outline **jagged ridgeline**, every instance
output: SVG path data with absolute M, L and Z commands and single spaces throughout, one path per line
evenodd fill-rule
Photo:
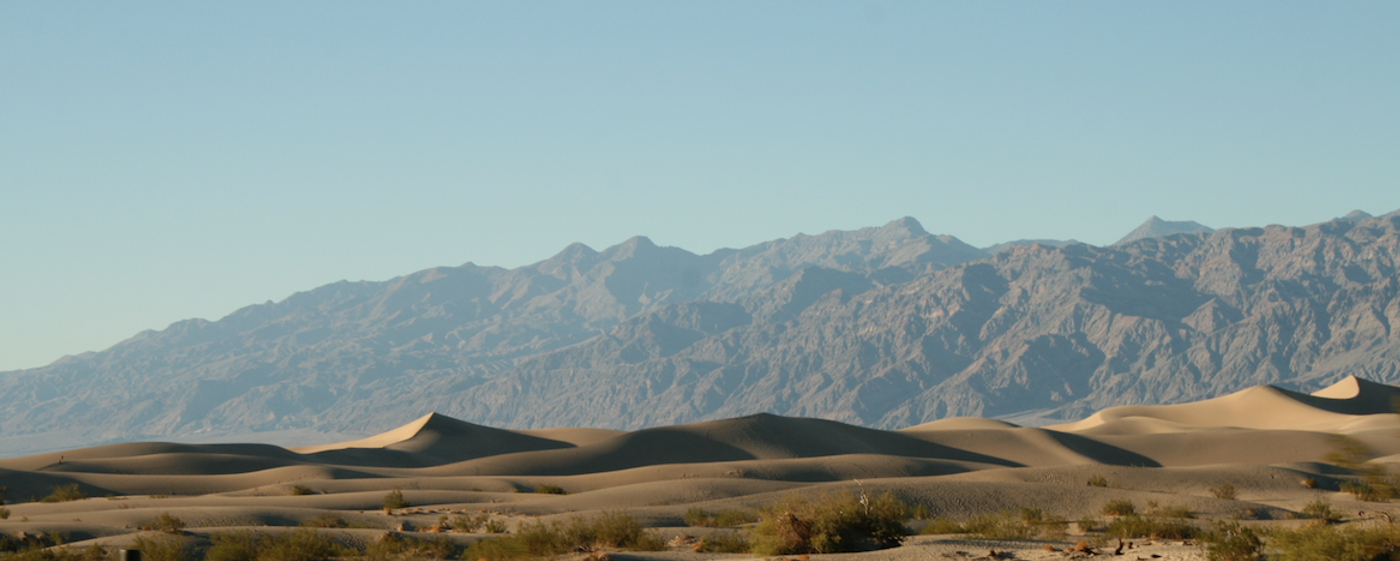
M 879 228 L 796 237 L 702 256 L 637 238 L 600 252 L 577 243 L 547 261 L 511 270 L 470 264 L 426 270 L 384 282 L 341 282 L 238 311 L 218 321 L 191 320 L 136 336 L 107 350 L 62 359 L 46 367 L 0 374 L 0 446 L 10 455 L 114 441 L 228 436 L 298 430 L 369 434 L 434 411 L 473 423 L 516 428 L 579 426 L 628 430 L 761 413 L 824 418 L 876 428 L 901 428 L 952 416 L 987 416 L 1034 424 L 1078 419 L 1108 406 L 1196 401 L 1265 383 L 1312 391 L 1352 374 L 1387 383 L 1400 383 L 1400 338 L 1390 327 L 1400 320 L 1400 217 L 1400 212 L 1378 217 L 1355 215 L 1303 228 L 1277 226 L 1170 234 L 1193 224 L 1152 220 L 1112 248 L 1049 240 L 977 249 L 949 236 L 934 236 L 908 217 Z

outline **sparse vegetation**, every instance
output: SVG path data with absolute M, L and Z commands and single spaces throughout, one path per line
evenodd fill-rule
M 141 530 L 154 531 L 159 531 L 169 533 L 180 533 L 187 526 L 180 518 L 173 516 L 166 512 L 149 521 L 141 526 Z
M 1304 517 L 1312 519 L 1328 521 L 1339 519 L 1340 515 L 1331 508 L 1331 503 L 1324 499 L 1319 499 L 1309 503 L 1302 509 L 1301 513 Z
M 0 507 L 0 520 L 5 520 L 10 517 L 11 511 L 4 507 Z
M 548 524 L 536 521 L 522 524 L 513 536 L 482 540 L 471 545 L 461 556 L 465 559 L 484 559 L 490 561 L 531 557 L 549 557 L 572 551 L 592 551 L 602 548 L 618 548 L 648 551 L 664 550 L 665 544 L 658 534 L 644 527 L 632 516 L 621 512 L 606 511 L 592 520 L 578 516 L 569 520 Z
M 53 487 L 50 494 L 42 499 L 41 502 L 50 503 L 65 502 L 81 500 L 87 498 L 87 494 L 81 491 L 78 484 L 74 484 L 62 485 Z
M 1216 498 L 1224 500 L 1235 500 L 1239 497 L 1236 487 L 1232 484 L 1228 482 L 1222 482 L 1209 488 L 1209 492 Z
M 707 536 L 695 544 L 694 548 L 695 552 L 710 553 L 748 553 L 751 548 L 749 540 L 744 534 L 736 532 L 717 532 Z
M 1129 500 L 1112 500 L 1101 507 L 1100 512 L 1106 516 L 1127 516 L 1136 514 L 1136 508 L 1133 502 Z
M 193 558 L 186 549 L 184 539 L 174 535 L 165 535 L 163 536 L 138 536 L 132 545 L 132 548 L 141 551 L 143 561 L 187 561 Z
M 534 492 L 540 494 L 549 494 L 564 495 L 568 493 L 560 486 L 549 484 L 540 484 L 535 487 Z
M 1143 516 L 1135 514 L 1118 517 L 1110 522 L 1104 530 L 1107 535 L 1126 539 L 1131 538 L 1190 539 L 1197 537 L 1201 533 L 1200 528 L 1179 518 L 1172 518 L 1156 516 Z
M 294 485 L 289 491 L 290 495 L 299 496 L 311 495 L 315 494 L 315 491 L 308 487 L 303 485 Z
M 1318 482 L 1315 478 L 1311 477 L 1305 477 L 1300 482 L 1303 487 L 1310 489 L 1316 489 L 1318 486 Z
M 1394 526 L 1374 527 L 1358 527 L 1315 524 L 1291 530 L 1275 531 L 1269 535 L 1270 546 L 1276 552 L 1269 557 L 1281 561 L 1365 561 L 1394 559 L 1400 556 L 1400 529 Z
M 383 507 L 388 510 L 407 508 L 411 505 L 404 497 L 400 489 L 394 489 L 384 496 L 383 501 Z
M 457 545 L 448 538 L 444 536 L 426 539 L 396 533 L 388 532 L 368 547 L 365 552 L 366 556 L 370 559 L 409 559 L 413 560 L 434 559 L 438 560 L 452 558 L 457 552 Z
M 688 509 L 683 519 L 688 526 L 703 527 L 729 527 L 745 525 L 759 521 L 759 516 L 753 512 L 736 509 L 725 509 L 715 513 L 711 513 L 697 507 Z
M 1264 548 L 1263 542 L 1258 534 L 1252 529 L 1237 522 L 1220 523 L 1201 539 L 1206 548 L 1207 558 L 1211 561 L 1251 561 L 1261 559 Z M 1324 559 L 1336 559 L 1331 556 Z
M 1062 539 L 1066 532 L 1067 522 L 1062 518 L 1055 515 L 1046 513 L 1042 509 L 1022 507 L 1019 512 L 1007 512 L 977 516 L 963 523 L 963 532 L 987 539 L 1040 539 L 1053 540 Z
M 1334 449 L 1325 458 L 1328 462 L 1348 470 L 1361 476 L 1361 481 L 1349 481 L 1341 484 L 1341 490 L 1354 495 L 1359 500 L 1370 502 L 1383 502 L 1395 497 L 1397 493 L 1396 485 L 1391 479 L 1384 466 L 1367 462 L 1374 455 L 1374 451 L 1368 446 L 1356 439 L 1342 435 L 1333 435 L 1328 439 Z
M 301 527 L 317 528 L 347 528 L 351 525 L 342 517 L 333 513 L 327 512 L 306 520 L 303 520 L 300 524 Z
M 811 499 L 797 495 L 789 495 L 779 502 L 761 509 L 759 524 L 751 530 L 750 539 L 753 553 L 760 555 L 779 555 L 840 552 L 891 547 L 902 541 L 905 531 L 903 523 L 908 517 L 908 506 L 889 492 L 872 499 L 863 494 L 859 497 L 848 492 L 835 495 L 826 495 Z
M 1096 474 L 1089 477 L 1087 481 L 1087 486 L 1100 487 L 1109 487 L 1110 483 L 1103 475 Z

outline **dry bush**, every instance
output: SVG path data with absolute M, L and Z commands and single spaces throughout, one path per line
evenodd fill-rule
M 843 552 L 892 547 L 900 543 L 906 533 L 904 522 L 908 518 L 909 507 L 888 491 L 872 500 L 863 495 L 859 498 L 848 492 L 835 495 L 825 495 L 812 499 L 797 495 L 789 495 L 779 502 L 762 509 L 758 525 L 750 530 L 752 550 L 757 555 L 778 555 Z

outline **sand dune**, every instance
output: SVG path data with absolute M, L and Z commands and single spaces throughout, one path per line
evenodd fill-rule
M 956 517 L 1031 504 L 1071 518 L 1094 513 L 1097 504 L 1112 497 L 1186 505 L 1209 516 L 1236 517 L 1241 508 L 1280 517 L 1321 496 L 1344 504 L 1350 497 L 1335 492 L 1348 473 L 1323 462 L 1341 434 L 1363 444 L 1377 463 L 1400 463 L 1400 415 L 1392 408 L 1400 389 L 1351 377 L 1310 395 L 1264 386 L 1197 403 L 1109 408 L 1078 422 L 1033 429 L 990 419 L 950 418 L 890 432 L 823 420 L 760 415 L 628 432 L 581 428 L 509 430 L 481 426 L 433 414 L 374 437 L 341 443 L 287 448 L 256 444 L 128 443 L 0 460 L 0 480 L 12 517 L 0 522 L 0 533 L 61 531 L 97 543 L 129 543 L 135 527 L 165 511 L 209 527 L 292 526 L 328 513 L 353 519 L 357 525 L 387 529 L 431 526 L 446 513 L 483 511 L 509 525 L 538 516 L 624 508 L 656 526 L 678 526 L 686 508 L 755 508 L 796 490 L 812 493 L 854 488 L 889 489 L 936 512 Z M 89 495 L 113 498 L 51 503 L 31 502 L 68 483 Z M 397 488 L 417 508 L 387 514 L 381 511 L 383 494 Z M 1224 480 L 1242 490 L 1239 502 L 1213 498 L 1208 489 Z M 1112 480 L 1110 488 L 1086 487 L 1090 476 Z M 544 485 L 560 489 L 565 495 L 531 493 Z M 1307 477 L 1318 489 L 1297 483 Z

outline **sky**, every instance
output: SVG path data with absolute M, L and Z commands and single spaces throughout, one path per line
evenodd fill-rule
M 384 280 L 425 268 L 466 263 L 514 267 L 545 259 L 576 241 L 601 249 L 638 235 L 700 253 L 808 233 L 876 226 L 904 216 L 979 247 L 1020 238 L 1074 239 L 1105 246 L 1153 215 L 1221 227 L 1312 224 L 1358 209 L 1379 215 L 1400 206 L 1400 2 L 490 2 L 54 2 L 0 2 L 0 371 L 41 366 L 68 354 L 104 349 L 139 332 L 190 318 L 217 319 L 236 309 L 344 279 Z

